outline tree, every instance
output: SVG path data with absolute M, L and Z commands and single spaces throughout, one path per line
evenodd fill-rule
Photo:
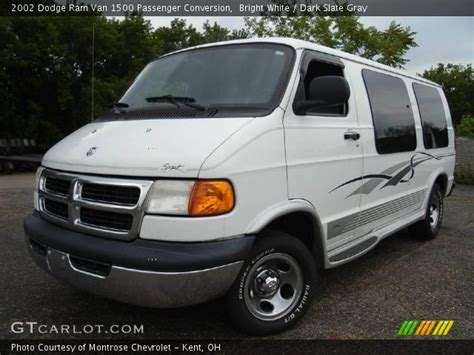
M 58 140 L 89 121 L 91 117 L 92 28 L 95 28 L 94 68 L 95 72 L 95 98 L 94 113 L 99 114 L 120 95 L 146 63 L 156 57 L 156 46 L 151 34 L 152 29 L 149 23 L 139 16 L 130 16 L 121 21 L 107 19 L 100 16 L 81 17 L 22 17 L 0 18 L 0 69 L 0 94 L 1 100 L 0 131 L 3 137 L 33 137 L 45 149 Z
M 423 72 L 422 76 L 441 85 L 447 98 L 454 124 L 457 125 L 460 123 L 463 116 L 474 116 L 474 74 L 472 66 L 469 64 L 466 66 L 459 64 L 444 64 L 440 63 Z
M 250 35 L 259 37 L 270 36 L 291 37 L 310 41 L 340 50 L 395 67 L 401 67 L 409 61 L 404 57 L 409 49 L 417 46 L 414 37 L 416 33 L 411 31 L 409 27 L 403 27 L 393 21 L 386 30 L 381 31 L 372 26 L 364 27 L 356 16 L 339 16 L 335 17 L 321 16 L 269 16 L 258 18 L 245 18 L 246 28 Z
M 230 31 L 229 29 L 222 27 L 215 22 L 211 25 L 208 19 L 203 25 L 202 30 L 203 37 L 204 43 L 210 43 L 229 40 L 249 38 L 250 34 L 244 29 Z
M 165 54 L 169 52 L 192 46 L 198 45 L 203 43 L 203 38 L 201 33 L 192 25 L 187 25 L 186 20 L 176 18 L 171 23 L 169 27 L 165 26 L 159 27 L 154 31 L 153 36 L 157 43 L 159 55 Z
M 201 32 L 181 19 L 172 20 L 171 26 L 153 29 L 149 21 L 137 14 L 131 14 L 122 20 L 111 19 L 91 13 L 89 17 L 0 17 L 0 111 L 0 138 L 34 138 L 44 150 L 63 137 L 89 121 L 93 112 L 94 116 L 100 115 L 114 101 L 120 98 L 124 91 L 148 62 L 171 51 L 210 42 L 247 37 L 247 31 L 231 31 L 217 24 L 205 23 Z M 94 50 L 94 106 L 92 109 L 92 56 Z M 95 45 L 93 50 L 92 43 L 93 28 L 95 36 Z
M 160 54 L 164 54 L 181 49 L 202 44 L 249 37 L 249 33 L 244 30 L 234 30 L 232 31 L 219 25 L 215 21 L 212 25 L 208 20 L 203 25 L 202 32 L 198 31 L 193 25 L 187 25 L 186 20 L 176 18 L 171 23 L 169 27 L 163 26 L 157 28 L 153 34 L 154 38 L 158 44 L 158 50 Z

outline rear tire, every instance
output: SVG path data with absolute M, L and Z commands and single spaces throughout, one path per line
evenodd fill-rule
M 431 240 L 435 238 L 439 232 L 442 222 L 444 210 L 444 206 L 443 193 L 441 187 L 435 183 L 431 191 L 426 211 L 426 218 L 416 223 L 409 228 L 412 236 L 417 239 L 422 240 Z
M 258 237 L 236 280 L 227 295 L 227 310 L 233 325 L 241 331 L 254 335 L 266 335 L 282 331 L 293 327 L 303 316 L 308 309 L 317 287 L 317 273 L 314 258 L 306 246 L 296 238 L 285 233 L 277 231 L 270 231 Z

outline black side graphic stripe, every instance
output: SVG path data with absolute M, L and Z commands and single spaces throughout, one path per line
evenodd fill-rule
M 411 171 L 412 171 L 412 167 L 410 166 L 408 166 L 404 168 L 398 173 L 394 176 L 389 179 L 389 181 L 381 188 L 384 188 L 388 186 L 394 186 L 398 184 L 403 178 L 403 177 Z
M 410 159 L 407 166 L 403 167 L 397 174 L 393 176 L 385 174 L 383 173 L 390 173 L 394 170 L 404 165 L 404 163 L 399 163 L 387 169 L 380 174 L 374 174 L 364 175 L 350 180 L 340 185 L 329 191 L 329 194 L 342 187 L 355 182 L 367 179 L 384 179 L 389 180 L 380 188 L 382 189 L 389 186 L 395 186 L 399 183 L 405 183 L 411 180 L 415 174 L 415 167 L 422 163 L 433 159 L 440 160 L 444 157 L 452 156 L 456 154 L 452 153 L 435 156 L 425 152 L 416 152 Z M 346 198 L 354 195 L 363 193 L 368 194 L 380 184 L 373 180 L 371 181 L 358 188 L 351 193 Z M 368 191 L 364 191 L 364 187 L 368 187 Z M 404 177 L 410 174 L 408 178 Z
M 388 175 L 378 174 L 368 174 L 370 175 L 365 175 L 348 181 L 336 187 L 330 191 L 330 193 L 344 186 L 354 182 L 366 179 L 373 178 L 381 178 L 386 179 L 388 180 L 392 178 L 392 177 Z
M 415 153 L 411 158 L 409 166 L 403 169 L 389 180 L 382 188 L 382 189 L 388 186 L 396 186 L 399 182 L 405 183 L 409 181 L 414 177 L 415 173 L 415 167 L 423 162 L 433 159 L 440 160 L 441 158 L 432 155 L 424 152 Z M 425 155 L 426 157 L 420 159 L 419 161 L 415 162 L 416 155 Z M 403 179 L 410 172 L 410 176 L 406 179 Z
M 383 182 L 383 179 L 375 178 L 373 178 L 363 183 L 360 187 L 355 190 L 349 195 L 346 198 L 359 194 L 368 194 L 372 191 Z M 386 175 L 392 174 L 409 163 L 409 161 L 405 162 L 403 162 L 396 164 L 381 172 L 381 174 Z

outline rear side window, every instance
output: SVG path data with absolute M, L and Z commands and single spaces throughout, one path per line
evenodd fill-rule
M 373 119 L 376 147 L 378 154 L 386 154 L 409 151 L 415 150 L 417 145 L 414 118 L 410 103 L 406 85 L 400 78 L 365 69 L 362 72 L 368 95 Z
M 448 146 L 448 134 L 446 117 L 440 95 L 437 89 L 428 86 L 416 83 L 413 83 L 413 87 L 415 94 L 421 119 L 422 125 L 424 145 L 426 149 L 431 149 L 444 147 Z

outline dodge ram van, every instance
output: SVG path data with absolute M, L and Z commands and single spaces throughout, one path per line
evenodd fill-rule
M 453 190 L 455 157 L 454 135 L 448 104 L 440 85 L 397 69 L 316 44 L 285 38 L 271 38 L 230 41 L 189 48 L 163 56 L 147 65 L 111 110 L 63 139 L 46 153 L 36 175 L 33 212 L 24 221 L 26 239 L 32 258 L 47 273 L 78 288 L 116 300 L 137 305 L 166 308 L 195 304 L 225 296 L 231 320 L 239 328 L 251 334 L 268 334 L 284 330 L 299 322 L 318 290 L 318 270 L 338 266 L 366 254 L 384 238 L 408 226 L 414 238 L 427 240 L 437 237 L 443 218 L 443 199 Z

